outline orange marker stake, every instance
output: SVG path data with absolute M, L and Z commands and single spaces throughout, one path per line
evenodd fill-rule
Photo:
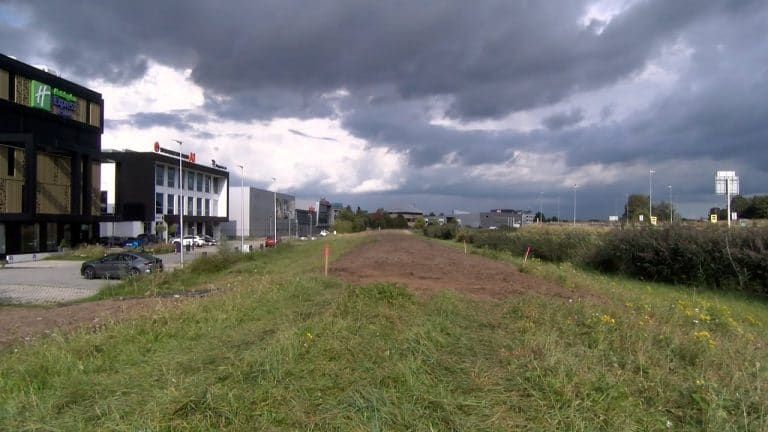
M 327 278 L 328 272 L 328 265 L 330 252 L 330 248 L 328 244 L 325 244 L 323 254 L 324 252 L 324 274 Z

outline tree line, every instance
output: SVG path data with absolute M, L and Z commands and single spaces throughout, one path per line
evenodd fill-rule
M 738 195 L 731 198 L 731 211 L 737 213 L 738 219 L 768 219 L 768 196 L 764 195 L 757 195 L 750 197 L 745 197 Z M 712 207 L 708 215 L 717 214 L 719 220 L 727 220 L 727 208 Z
M 354 212 L 349 205 L 337 215 L 333 226 L 333 230 L 339 233 L 348 233 L 364 231 L 367 229 L 401 229 L 408 228 L 408 223 L 401 214 L 393 218 L 382 207 L 373 212 L 363 211 L 359 206 Z

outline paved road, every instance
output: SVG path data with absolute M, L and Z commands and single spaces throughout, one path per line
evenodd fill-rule
M 82 262 L 78 261 L 50 260 L 27 262 L 7 265 L 0 270 L 0 304 L 47 304 L 65 302 L 87 297 L 96 293 L 102 288 L 120 282 L 115 280 L 85 280 L 79 273 Z M 162 258 L 166 271 L 171 271 L 180 266 L 180 256 L 176 254 L 157 255 Z M 197 248 L 194 252 L 184 254 L 185 263 L 190 261 L 200 256 L 204 253 L 214 253 L 218 250 L 214 247 Z

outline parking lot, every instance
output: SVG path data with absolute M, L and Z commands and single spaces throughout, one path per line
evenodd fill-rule
M 90 296 L 98 292 L 102 288 L 120 281 L 103 279 L 91 280 L 86 280 L 80 274 L 81 261 L 55 260 L 38 261 L 9 264 L 0 270 L 0 304 L 48 304 L 72 301 Z M 171 271 L 180 266 L 180 254 L 162 254 L 157 256 L 162 259 L 166 271 Z M 184 257 L 186 263 L 206 253 L 216 253 L 218 249 L 214 246 L 198 248 L 191 252 L 185 252 Z

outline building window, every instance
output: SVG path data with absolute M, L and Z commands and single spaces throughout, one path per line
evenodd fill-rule
M 0 99 L 9 100 L 9 75 L 7 71 L 0 69 Z
M 7 151 L 7 174 L 10 178 L 15 176 L 15 149 L 12 147 L 6 147 Z
M 187 200 L 187 213 L 188 215 L 192 215 L 194 214 L 193 209 L 193 205 L 194 201 L 193 197 L 188 197 Z
M 197 188 L 197 191 L 202 192 L 203 190 L 203 175 L 200 173 L 198 173 L 197 176 L 197 180 L 196 184 Z
M 167 187 L 171 187 L 171 188 L 175 187 L 175 179 L 176 175 L 175 172 L 175 168 L 171 167 L 167 167 Z
M 219 179 L 218 177 L 214 177 L 213 180 L 213 193 L 218 194 L 219 192 Z
M 188 190 L 194 190 L 194 183 L 195 175 L 193 172 L 189 171 L 187 173 L 187 186 Z
M 205 179 L 205 191 L 206 193 L 210 193 L 211 182 L 211 178 L 210 176 L 206 176 Z
M 21 224 L 21 252 L 26 253 L 39 252 L 39 243 L 40 237 L 39 228 L 39 224 Z
M 101 107 L 98 103 L 89 102 L 89 124 L 96 127 L 101 127 Z
M 167 213 L 165 214 L 171 215 L 175 214 L 174 213 L 174 195 L 172 194 L 168 194 L 167 197 Z
M 212 216 L 218 216 L 218 210 L 217 212 L 218 206 L 218 202 L 217 200 L 213 200 L 212 203 Z
M 210 199 L 205 198 L 205 216 L 210 216 Z
M 202 203 L 202 198 L 197 198 L 196 201 L 197 213 L 195 213 L 199 216 L 202 216 L 203 212 Z
M 46 226 L 46 251 L 56 251 L 58 246 L 57 239 L 57 224 L 49 222 Z
M 155 207 L 156 205 L 155 213 L 158 214 L 162 214 L 163 212 L 163 194 L 161 193 L 156 193 L 156 198 Z
M 161 165 L 156 165 L 156 185 L 161 186 L 164 184 L 165 176 L 165 171 L 163 166 Z

